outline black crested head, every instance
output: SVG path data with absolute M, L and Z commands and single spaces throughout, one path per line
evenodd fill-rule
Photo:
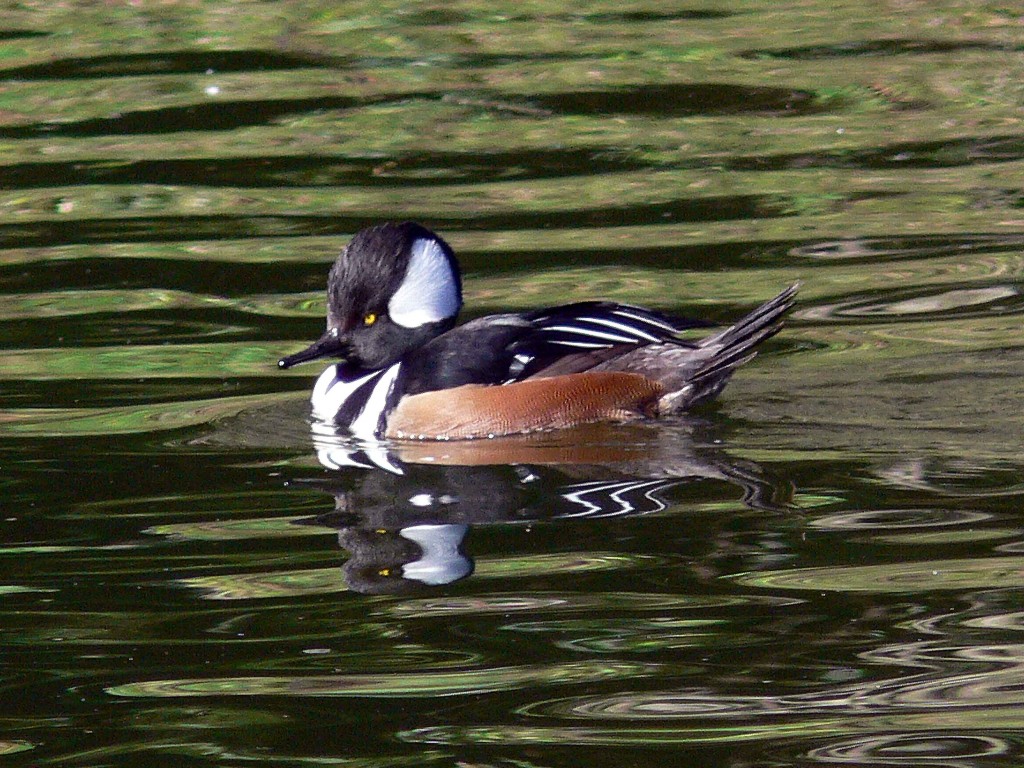
M 362 368 L 375 369 L 389 366 L 409 352 L 452 327 L 461 306 L 461 280 L 453 252 L 442 238 L 415 222 L 382 224 L 359 231 L 341 253 L 329 272 L 327 298 L 327 327 L 323 336 L 308 349 L 281 360 L 278 364 L 283 368 L 305 361 L 327 356 L 338 356 Z

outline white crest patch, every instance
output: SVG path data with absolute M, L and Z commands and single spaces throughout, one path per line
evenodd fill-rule
M 411 256 L 403 281 L 389 302 L 388 313 L 393 322 L 407 328 L 413 328 L 453 317 L 459 312 L 460 300 L 457 283 L 447 256 L 439 243 L 432 238 L 419 238 L 411 245 Z

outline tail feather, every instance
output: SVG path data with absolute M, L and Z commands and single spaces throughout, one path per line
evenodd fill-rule
M 592 355 L 587 355 L 588 367 L 558 371 L 565 374 L 582 370 L 639 372 L 660 385 L 664 393 L 658 398 L 657 411 L 664 414 L 681 412 L 712 398 L 720 392 L 736 368 L 755 357 L 758 345 L 781 330 L 783 316 L 793 305 L 800 284 L 794 284 L 729 327 L 696 342 L 679 339 L 668 342 L 636 346 L 624 352 L 609 350 L 610 355 L 594 365 Z
M 756 346 L 782 329 L 782 317 L 793 305 L 800 284 L 794 284 L 729 327 L 720 332 L 699 341 L 696 346 L 703 353 L 704 363 L 690 375 L 690 381 L 695 383 L 728 374 L 736 368 L 752 359 L 757 353 Z

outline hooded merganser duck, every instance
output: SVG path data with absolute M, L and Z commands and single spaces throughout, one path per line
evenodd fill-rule
M 444 440 L 479 438 L 560 428 L 602 420 L 627 420 L 682 412 L 717 395 L 737 367 L 755 357 L 757 345 L 780 330 L 782 315 L 791 307 L 798 286 L 792 286 L 726 329 L 692 343 L 677 337 L 681 330 L 709 325 L 630 305 L 599 301 L 582 302 L 533 311 L 485 316 L 454 327 L 462 302 L 461 276 L 453 251 L 441 237 L 414 222 L 381 224 L 358 232 L 336 260 L 328 279 L 326 332 L 308 348 L 278 361 L 280 369 L 323 357 L 342 358 L 322 373 L 311 394 L 314 419 L 367 441 L 386 438 Z

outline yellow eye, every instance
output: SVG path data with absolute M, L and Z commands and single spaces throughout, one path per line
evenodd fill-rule
M 363 322 L 365 326 L 370 326 L 374 324 L 377 319 L 377 315 L 373 313 L 369 313 L 363 317 Z

